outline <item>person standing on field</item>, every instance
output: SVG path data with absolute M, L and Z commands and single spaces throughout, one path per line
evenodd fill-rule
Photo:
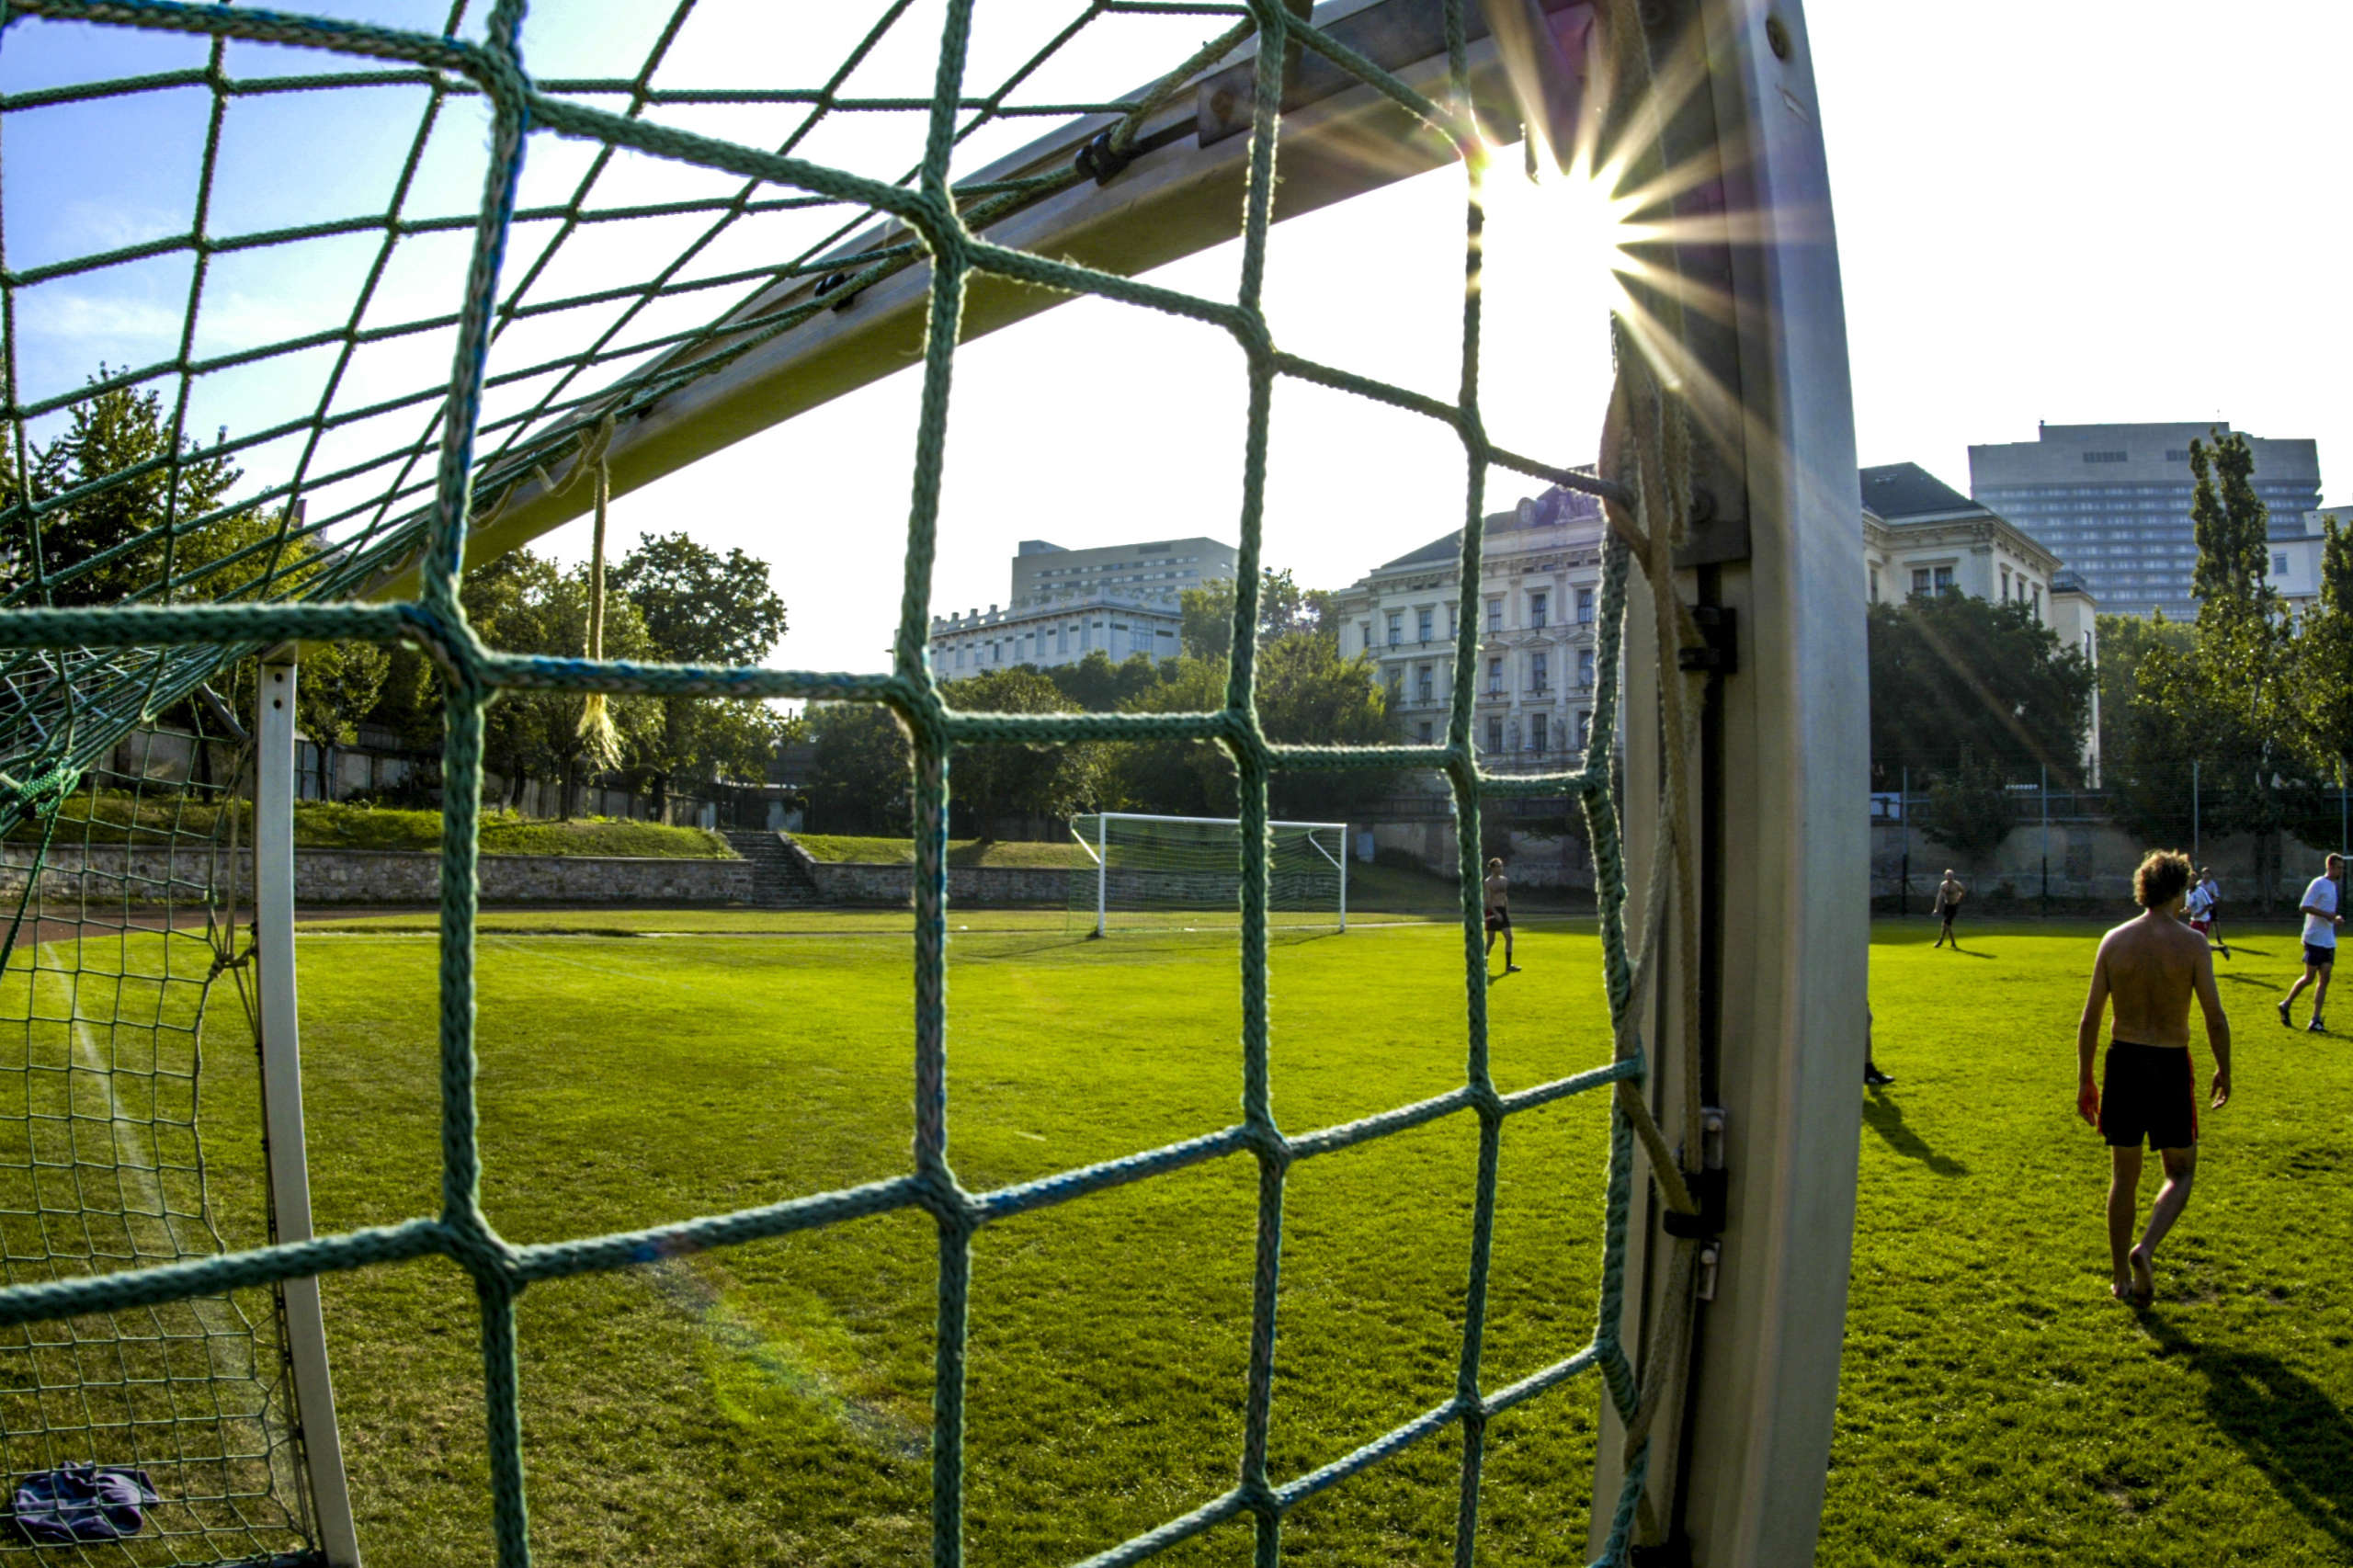
M 1518 972 L 1519 969 L 1513 960 L 1513 936 L 1508 906 L 1508 884 L 1501 858 L 1495 858 L 1487 862 L 1485 878 L 1483 882 L 1487 955 L 1491 958 L 1497 936 L 1501 935 L 1506 949 L 1506 973 Z
M 1958 939 L 1953 925 L 1967 892 L 1965 886 L 1959 881 L 1951 869 L 1947 869 L 1937 890 L 1937 912 L 1941 923 L 1939 935 L 1934 946 L 1942 948 L 1949 939 L 1958 950 Z
M 2220 893 L 2219 885 L 2210 868 L 2202 868 L 2192 896 L 2195 903 L 2197 893 L 2203 893 L 2203 915 L 2209 938 L 2226 960 L 2232 956 L 2219 927 L 2219 912 Z
M 2153 851 L 2137 869 L 2133 889 L 2143 914 L 2107 933 L 2101 941 L 2078 1031 L 2078 1111 L 2111 1149 L 2111 1176 L 2106 1206 L 2115 1298 L 2141 1309 L 2154 1300 L 2154 1254 L 2190 1199 L 2199 1131 L 2195 1074 L 2188 1047 L 2188 1008 L 2193 993 L 2200 1005 L 2215 1062 L 2209 1105 L 2219 1111 L 2230 1098 L 2231 1035 L 2206 942 L 2179 921 L 2190 871 L 2188 858 L 2177 851 Z M 2159 1151 L 2165 1176 L 2137 1244 L 2132 1240 L 2144 1143 Z M 2103 1014 L 2112 1006 L 2115 1017 L 2102 1080 L 2095 1082 L 2094 1063 Z
M 2306 919 L 2302 937 L 2304 972 L 2276 1006 L 2282 1026 L 2292 1028 L 2290 1013 L 2292 1003 L 2307 985 L 2316 985 L 2308 1032 L 2325 1032 L 2322 1015 L 2333 968 L 2336 929 L 2342 925 L 2339 881 L 2345 864 L 2342 856 L 2332 852 L 2325 858 L 2324 872 L 2307 886 L 2300 905 Z

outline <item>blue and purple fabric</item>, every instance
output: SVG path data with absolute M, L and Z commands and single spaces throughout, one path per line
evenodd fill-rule
M 23 1477 L 13 1490 L 12 1521 L 25 1539 L 35 1544 L 67 1544 L 119 1540 L 138 1534 L 145 1524 L 143 1509 L 159 1502 L 145 1471 L 72 1463 Z

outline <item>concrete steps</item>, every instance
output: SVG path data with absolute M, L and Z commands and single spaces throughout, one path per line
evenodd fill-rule
M 754 884 L 751 902 L 755 907 L 768 908 L 818 907 L 824 903 L 814 880 L 807 869 L 806 853 L 779 831 L 729 831 L 723 834 L 733 848 L 752 869 Z

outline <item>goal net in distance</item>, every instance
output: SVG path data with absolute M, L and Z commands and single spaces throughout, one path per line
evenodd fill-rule
M 1242 827 L 1238 819 L 1102 812 L 1073 818 L 1069 829 L 1086 856 L 1073 874 L 1071 904 L 1074 925 L 1083 924 L 1098 937 L 1115 930 L 1237 922 L 1243 878 Z M 1269 821 L 1267 825 L 1268 864 L 1267 903 L 1270 926 L 1347 927 L 1347 829 L 1345 824 Z

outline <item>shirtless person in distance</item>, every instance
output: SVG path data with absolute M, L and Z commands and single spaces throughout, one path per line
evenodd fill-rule
M 2154 851 L 2146 857 L 2135 873 L 2135 897 L 2144 913 L 2103 937 L 2079 1028 L 2079 1111 L 2110 1146 L 2112 1161 L 2107 1210 L 2115 1297 L 2138 1308 L 2150 1304 L 2154 1290 L 2152 1266 L 2155 1250 L 2188 1202 L 2194 1175 L 2198 1126 L 2195 1081 L 2188 1047 L 2188 1008 L 2193 992 L 2201 1006 L 2215 1061 L 2210 1105 L 2219 1110 L 2230 1098 L 2230 1033 L 2205 938 L 2180 923 L 2179 913 L 2191 873 L 2188 858 L 2176 851 Z M 2131 1244 L 2144 1142 L 2159 1150 L 2165 1176 L 2137 1246 Z M 2094 1062 L 2103 1013 L 2112 1005 L 2115 1021 L 2102 1083 L 2095 1082 Z
M 1953 926 L 1967 891 L 1951 869 L 1948 869 L 1937 890 L 1936 900 L 1937 913 L 1940 919 L 1940 931 L 1935 946 L 1941 947 L 1949 940 L 1958 951 L 1958 937 Z
M 1488 859 L 1483 887 L 1487 955 L 1491 958 L 1497 935 L 1501 935 L 1505 947 L 1506 974 L 1520 971 L 1513 959 L 1513 936 L 1508 905 L 1508 882 L 1501 858 Z

